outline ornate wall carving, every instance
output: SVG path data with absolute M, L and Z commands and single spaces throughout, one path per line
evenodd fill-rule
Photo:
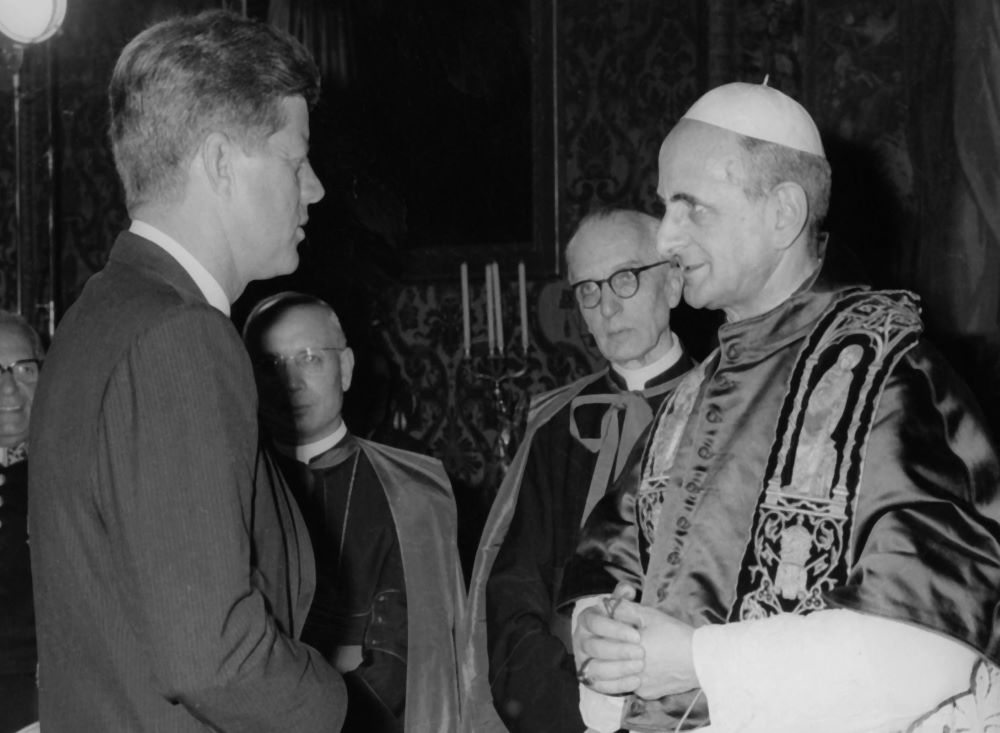
M 574 0 L 561 3 L 559 83 L 561 158 L 564 162 L 564 195 L 561 230 L 568 232 L 588 209 L 595 206 L 620 206 L 655 212 L 658 207 L 655 191 L 657 151 L 667 131 L 704 87 L 706 30 L 700 2 L 609 2 L 605 0 Z

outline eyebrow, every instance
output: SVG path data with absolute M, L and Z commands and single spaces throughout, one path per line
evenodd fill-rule
M 657 190 L 656 195 L 657 199 L 661 204 L 665 206 L 669 203 L 679 201 L 692 206 L 700 204 L 701 206 L 706 204 L 694 196 L 690 194 L 680 192 L 673 194 L 669 199 L 665 199 Z
M 702 202 L 692 195 L 684 193 L 676 193 L 670 197 L 669 202 L 675 202 L 679 201 L 688 204 L 689 206 L 704 205 L 704 202 Z
M 626 263 L 622 263 L 615 267 L 615 269 L 604 278 L 593 277 L 589 278 L 585 278 L 574 281 L 568 283 L 570 287 L 575 287 L 584 283 L 591 282 L 605 282 L 615 275 L 621 272 L 636 270 L 650 265 L 661 264 L 663 261 L 655 263 L 645 263 L 639 260 L 631 260 Z

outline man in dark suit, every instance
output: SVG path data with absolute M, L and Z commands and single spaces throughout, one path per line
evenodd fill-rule
M 316 67 L 300 44 L 269 26 L 219 11 L 163 21 L 140 34 L 121 53 L 110 84 L 110 135 L 132 222 L 111 250 L 107 266 L 91 279 L 58 328 L 36 397 L 29 509 L 39 644 L 41 726 L 47 731 L 338 731 L 346 708 L 343 680 L 318 652 L 297 641 L 314 589 L 314 563 L 303 519 L 259 444 L 253 371 L 228 309 L 249 281 L 294 271 L 308 207 L 325 193 L 308 162 L 309 108 L 319 93 Z
M 27 443 L 33 400 L 44 349 L 37 332 L 19 315 L 0 310 L 0 621 L 0 733 L 14 733 L 37 720 L 36 639 L 27 525 Z

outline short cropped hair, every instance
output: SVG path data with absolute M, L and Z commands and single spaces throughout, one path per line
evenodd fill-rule
M 290 35 L 270 25 L 226 11 L 216 10 L 193 15 L 179 16 L 154 24 L 135 37 L 120 54 L 109 86 L 110 138 L 116 166 L 124 188 L 127 207 L 177 196 L 184 182 L 186 165 L 208 133 L 220 130 L 233 138 L 247 151 L 254 151 L 287 123 L 281 104 L 284 98 L 301 96 L 311 108 L 318 101 L 320 80 L 318 69 L 306 49 Z
M 326 301 L 318 297 L 295 291 L 283 291 L 267 297 L 256 304 L 245 321 L 242 332 L 243 339 L 251 356 L 255 358 L 260 356 L 260 345 L 263 335 L 289 310 L 296 307 L 316 307 L 328 313 L 332 331 L 340 336 L 346 346 L 346 338 L 336 313 Z
M 655 252 L 656 246 L 656 237 L 660 222 L 655 217 L 640 211 L 610 207 L 598 207 L 589 211 L 578 223 L 564 250 L 563 255 L 565 268 L 568 273 L 568 256 L 573 242 L 579 232 L 595 222 L 612 220 L 617 219 L 631 226 L 635 230 L 638 239 L 648 246 L 651 251 Z
M 831 167 L 826 159 L 820 156 L 755 138 L 739 135 L 739 143 L 745 154 L 747 177 L 744 183 L 744 192 L 750 200 L 760 200 L 775 186 L 788 180 L 802 186 L 807 198 L 809 210 L 806 226 L 810 242 L 816 241 L 829 207 L 831 187 Z
M 44 359 L 45 353 L 44 345 L 40 336 L 36 329 L 32 327 L 24 317 L 16 313 L 0 309 L 0 328 L 7 326 L 11 326 L 21 331 L 31 346 L 34 358 L 39 359 Z

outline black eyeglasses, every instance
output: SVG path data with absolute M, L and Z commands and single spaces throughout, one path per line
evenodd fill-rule
M 0 365 L 0 375 L 9 371 L 16 382 L 27 384 L 35 383 L 39 376 L 42 360 L 35 358 L 16 360 L 8 365 Z
M 627 299 L 635 295 L 639 287 L 639 274 L 653 268 L 665 265 L 675 266 L 675 261 L 671 259 L 644 266 L 632 268 L 625 268 L 612 273 L 608 278 L 601 280 L 584 280 L 570 285 L 581 307 L 589 309 L 596 307 L 601 301 L 603 285 L 607 283 L 613 293 L 620 298 Z
M 264 376 L 272 377 L 277 375 L 281 368 L 288 365 L 293 365 L 299 371 L 309 374 L 316 374 L 323 371 L 330 359 L 326 352 L 341 352 L 347 347 L 312 347 L 303 349 L 290 355 L 264 355 L 258 358 L 255 364 L 259 373 Z

